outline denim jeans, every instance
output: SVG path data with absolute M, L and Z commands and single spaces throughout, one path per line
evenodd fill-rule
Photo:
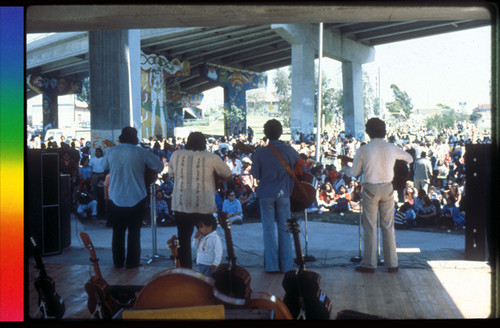
M 293 269 L 292 242 L 291 235 L 287 230 L 287 220 L 291 217 L 290 208 L 290 200 L 287 196 L 280 198 L 259 198 L 260 210 L 263 229 L 264 253 L 264 261 L 265 271 L 270 272 L 280 271 L 284 273 Z M 277 230 L 277 239 L 276 237 Z
M 198 264 L 197 263 L 198 271 L 201 273 L 207 276 L 212 277 L 212 275 L 214 272 L 211 267 L 210 265 Z
M 77 213 L 81 215 L 84 218 L 88 217 L 86 211 L 91 210 L 92 212 L 92 216 L 97 216 L 97 202 L 96 200 L 92 200 L 89 204 L 79 204 L 78 208 L 77 209 Z

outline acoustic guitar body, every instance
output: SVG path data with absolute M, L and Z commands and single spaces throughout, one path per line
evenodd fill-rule
M 255 309 L 270 309 L 274 311 L 274 320 L 292 320 L 293 317 L 290 311 L 283 301 L 271 294 L 264 292 L 253 292 L 246 302 L 245 305 L 246 308 Z
M 286 273 L 282 283 L 282 285 L 286 292 L 283 301 L 290 311 L 293 317 L 296 318 L 300 315 L 301 307 L 300 299 L 302 295 L 307 319 L 316 320 L 330 320 L 331 304 L 329 299 L 319 287 L 320 285 L 321 279 L 320 275 L 312 271 L 302 271 L 298 273 L 294 270 L 293 270 Z
M 221 300 L 214 295 L 214 284 L 213 279 L 202 274 L 186 268 L 175 268 L 163 271 L 156 275 L 146 284 L 137 297 L 133 307 L 135 309 L 154 309 L 213 305 L 222 304 Z
M 282 284 L 285 291 L 285 296 L 283 300 L 285 304 L 289 309 L 294 318 L 304 317 L 304 319 L 321 320 L 329 320 L 332 305 L 329 299 L 324 292 L 320 289 L 321 277 L 318 273 L 305 270 L 305 263 L 301 249 L 298 224 L 296 219 L 288 219 L 289 231 L 293 233 L 295 247 L 297 259 L 298 269 L 286 272 Z
M 233 266 L 227 263 L 221 263 L 218 267 L 212 276 L 215 280 L 215 288 L 221 292 L 232 297 L 239 298 L 246 298 L 250 295 L 252 291 L 250 288 L 251 276 L 247 270 L 237 265 Z
M 39 300 L 38 304 L 41 304 L 42 300 L 42 295 L 46 296 L 45 297 L 46 307 L 46 312 L 48 316 L 52 316 L 58 319 L 62 318 L 65 312 L 65 305 L 63 299 L 56 293 L 54 281 L 49 277 L 45 278 L 40 278 L 36 280 L 34 284 L 35 288 L 38 292 L 39 296 Z
M 120 309 L 120 307 L 115 301 L 111 295 L 111 288 L 106 281 L 102 280 L 92 281 L 94 280 L 90 279 L 85 285 L 85 290 L 88 295 L 88 300 L 87 305 L 89 310 L 91 314 L 94 314 L 99 303 L 101 308 L 100 313 L 103 319 L 112 319 L 115 313 L 117 313 Z

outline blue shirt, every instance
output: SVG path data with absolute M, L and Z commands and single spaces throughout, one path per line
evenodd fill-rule
M 222 206 L 222 211 L 226 213 L 231 214 L 242 213 L 242 207 L 240 201 L 237 199 L 232 200 L 234 201 L 230 201 L 229 199 L 225 199 Z
M 81 166 L 79 169 L 79 173 L 81 174 L 83 179 L 90 179 L 92 175 L 92 167 L 90 166 Z
M 132 207 L 138 203 L 147 196 L 147 192 L 144 177 L 146 166 L 157 172 L 161 172 L 164 166 L 162 161 L 152 152 L 136 145 L 125 143 L 110 147 L 105 156 L 104 169 L 109 169 L 110 175 L 109 196 L 113 203 L 121 207 Z
M 261 147 L 256 150 L 252 158 L 251 174 L 259 181 L 256 192 L 258 198 L 273 198 L 290 197 L 294 185 L 294 181 L 278 158 L 269 147 Z M 294 170 L 294 166 L 300 157 L 298 152 L 289 145 L 278 140 L 270 140 L 269 142 L 277 149 L 291 169 Z

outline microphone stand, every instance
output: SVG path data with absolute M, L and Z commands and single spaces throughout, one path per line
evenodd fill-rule
M 147 265 L 157 260 L 164 260 L 168 259 L 167 256 L 158 254 L 157 251 L 157 228 L 156 197 L 155 193 L 156 191 L 156 184 L 152 183 L 150 186 L 150 214 L 151 218 L 152 238 L 152 246 L 153 254 L 148 257 Z

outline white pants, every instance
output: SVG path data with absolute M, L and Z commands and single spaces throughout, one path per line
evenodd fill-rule
M 387 267 L 392 268 L 398 266 L 398 260 L 396 250 L 396 245 L 394 225 L 394 191 L 391 182 L 384 184 L 363 184 L 362 202 L 363 212 L 362 218 L 363 222 L 364 238 L 364 255 L 361 262 L 361 266 L 371 268 L 376 268 L 377 264 L 377 220 L 380 216 L 380 225 L 382 234 L 384 262 Z

